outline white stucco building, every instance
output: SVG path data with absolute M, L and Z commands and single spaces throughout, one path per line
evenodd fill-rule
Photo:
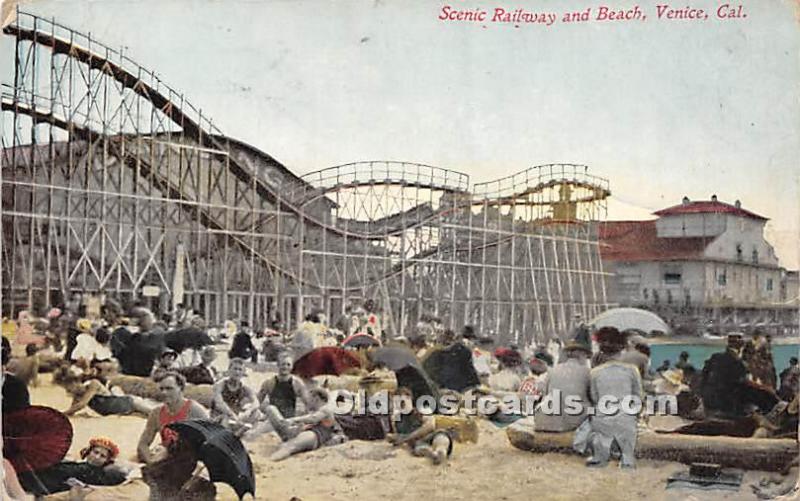
M 684 198 L 682 203 L 656 212 L 657 219 L 646 221 L 614 221 L 605 223 L 601 229 L 601 253 L 605 269 L 615 274 L 608 284 L 611 301 L 627 306 L 638 306 L 656 310 L 678 322 L 690 319 L 704 323 L 703 328 L 715 325 L 721 329 L 756 327 L 774 327 L 779 333 L 796 324 L 797 301 L 794 284 L 797 274 L 781 268 L 773 248 L 763 235 L 767 218 L 744 209 L 738 200 L 733 204 L 723 203 L 713 195 L 710 200 L 694 201 Z

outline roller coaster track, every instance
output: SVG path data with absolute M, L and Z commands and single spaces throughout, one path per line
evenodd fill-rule
M 194 202 L 187 197 L 167 178 L 158 174 L 147 161 L 130 153 L 125 152 L 134 150 L 122 147 L 125 140 L 123 136 L 119 136 L 113 140 L 108 141 L 111 153 L 132 170 L 139 170 L 140 175 L 150 180 L 157 189 L 179 202 Z M 50 113 L 38 112 L 26 106 L 2 101 L 2 110 L 13 111 L 30 116 L 37 123 L 47 123 L 69 131 L 77 137 L 91 142 L 101 138 L 103 135 L 92 130 L 69 122 Z M 222 233 L 248 255 L 256 255 L 271 268 L 294 280 L 301 280 L 290 271 L 283 269 L 271 260 L 261 254 L 241 239 L 233 235 Z M 187 204 L 179 203 L 190 218 L 198 222 L 207 228 L 215 230 L 224 230 L 223 226 L 219 223 L 205 210 L 201 207 L 189 209 Z
M 180 127 L 183 135 L 202 147 L 228 153 L 224 165 L 237 180 L 256 192 L 262 199 L 294 217 L 297 225 L 307 225 L 340 238 L 369 241 L 384 239 L 422 228 L 434 221 L 460 211 L 468 212 L 475 206 L 491 206 L 507 204 L 528 205 L 541 204 L 524 198 L 543 189 L 556 186 L 565 180 L 550 180 L 513 195 L 491 198 L 476 197 L 464 189 L 444 183 L 435 185 L 398 178 L 373 179 L 335 183 L 324 187 L 313 188 L 268 154 L 245 143 L 226 137 L 210 124 L 204 128 L 202 114 L 197 122 L 170 98 L 141 77 L 155 75 L 114 50 L 99 44 L 107 55 L 115 55 L 135 67 L 134 73 L 102 55 L 52 34 L 11 24 L 4 29 L 4 33 L 48 48 L 55 54 L 62 54 L 101 72 L 150 103 L 173 123 Z M 134 147 L 128 147 L 126 135 L 108 136 L 53 113 L 3 96 L 2 110 L 27 115 L 36 123 L 48 123 L 89 142 L 105 138 L 112 154 L 128 167 L 149 179 L 157 189 L 172 199 L 196 222 L 209 229 L 218 230 L 247 256 L 255 256 L 270 269 L 298 284 L 325 290 L 354 290 L 375 285 L 401 274 L 434 255 L 445 256 L 465 252 L 470 253 L 498 246 L 514 238 L 503 236 L 481 244 L 457 247 L 453 245 L 434 245 L 411 256 L 404 257 L 376 254 L 372 256 L 352 255 L 350 259 L 379 258 L 386 261 L 401 259 L 369 282 L 338 287 L 320 285 L 304 278 L 303 273 L 287 268 L 235 235 L 225 232 L 230 229 L 215 218 L 209 209 L 199 206 L 172 180 L 158 172 Z M 366 184 L 375 185 L 425 188 L 463 196 L 455 202 L 434 208 L 426 202 L 401 212 L 368 222 L 345 220 L 345 229 L 339 224 L 329 224 L 309 214 L 308 207 L 333 192 L 357 188 Z M 301 190 L 300 196 L 287 196 L 284 186 L 271 186 L 258 171 L 259 165 L 251 165 L 251 158 L 258 164 L 277 169 Z M 591 184 L 572 180 L 572 185 L 592 190 L 603 189 Z M 176 94 L 168 86 L 169 95 Z
M 224 226 L 213 217 L 208 210 L 194 205 L 192 199 L 184 195 L 177 186 L 166 177 L 162 175 L 140 156 L 133 154 L 134 148 L 127 148 L 123 146 L 126 139 L 123 135 L 109 138 L 110 153 L 132 170 L 139 169 L 140 175 L 150 180 L 158 190 L 179 202 L 187 202 L 178 204 L 191 219 L 198 222 L 207 228 L 215 230 L 225 230 Z M 457 248 L 434 246 L 417 254 L 406 258 L 403 263 L 394 264 L 382 275 L 376 277 L 370 282 L 357 285 L 345 285 L 344 289 L 349 291 L 377 285 L 383 281 L 399 275 L 425 259 L 440 252 L 444 255 L 462 252 L 473 252 L 500 245 L 513 237 L 503 237 L 484 244 Z M 72 123 L 49 112 L 37 111 L 25 105 L 2 100 L 2 110 L 15 112 L 31 117 L 35 123 L 46 123 L 69 131 L 80 139 L 91 142 L 101 139 L 103 135 L 89 128 Z M 250 245 L 241 238 L 223 232 L 222 234 L 247 255 L 255 256 L 270 268 L 300 284 L 320 289 L 325 289 L 318 284 L 305 279 L 293 271 L 283 267 Z M 342 287 L 330 287 L 330 289 L 342 290 Z M 358 256 L 353 257 L 358 261 Z
M 323 290 L 327 288 L 306 279 L 271 259 L 239 237 L 224 232 L 225 226 L 217 221 L 210 212 L 202 207 L 196 207 L 193 199 L 187 196 L 167 177 L 159 174 L 142 156 L 134 154 L 135 148 L 124 147 L 124 143 L 128 140 L 124 135 L 107 138 L 111 153 L 132 170 L 138 169 L 141 176 L 151 181 L 156 189 L 174 199 L 191 219 L 212 230 L 217 230 L 246 255 L 255 256 L 269 268 L 299 284 Z M 341 287 L 328 287 L 328 289 L 353 291 L 361 288 L 375 286 L 412 268 L 426 259 L 438 253 L 442 257 L 459 253 L 472 253 L 499 246 L 511 240 L 514 236 L 504 236 L 489 241 L 470 246 L 453 247 L 437 245 L 405 258 L 403 262 L 394 264 L 381 275 L 375 277 L 369 282 Z M 102 134 L 91 129 L 68 121 L 49 112 L 34 109 L 26 105 L 3 99 L 1 106 L 2 110 L 23 114 L 31 117 L 35 123 L 46 123 L 70 132 L 80 139 L 92 142 L 103 138 Z M 381 236 L 394 235 L 423 226 L 428 222 L 449 212 L 467 208 L 475 204 L 471 201 L 462 202 L 457 206 L 435 211 L 427 204 L 421 204 L 402 213 L 389 216 L 383 219 L 388 222 L 415 212 L 425 213 L 426 217 L 411 226 L 385 229 Z M 376 225 L 376 221 L 364 224 L 369 226 Z M 388 256 L 376 256 L 389 260 Z M 353 260 L 358 260 L 360 256 L 353 256 Z
M 45 46 L 57 54 L 64 54 L 86 64 L 93 69 L 100 70 L 124 86 L 150 102 L 174 123 L 179 126 L 187 136 L 195 141 L 201 146 L 212 149 L 231 152 L 227 166 L 238 180 L 248 186 L 254 186 L 259 196 L 271 203 L 291 213 L 307 224 L 343 237 L 368 240 L 382 239 L 384 235 L 367 234 L 345 230 L 325 223 L 314 218 L 291 200 L 283 197 L 256 175 L 243 166 L 241 161 L 226 143 L 228 139 L 220 134 L 207 131 L 194 121 L 173 102 L 156 89 L 149 85 L 129 71 L 105 57 L 50 34 L 14 25 L 4 27 L 4 33 Z M 274 159 L 254 148 L 249 150 L 269 159 L 273 163 L 277 163 Z M 47 114 L 28 109 L 34 114 L 44 118 Z M 20 109 L 18 103 L 12 103 L 12 110 Z M 140 67 L 140 73 L 155 74 Z M 113 49 L 107 48 L 108 53 L 117 53 Z M 60 125 L 69 125 L 63 119 Z

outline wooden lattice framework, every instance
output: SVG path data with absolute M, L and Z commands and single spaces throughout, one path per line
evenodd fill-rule
M 468 323 L 499 337 L 540 338 L 565 333 L 575 312 L 590 317 L 607 307 L 605 277 L 598 251 L 597 222 L 605 218 L 608 181 L 589 175 L 586 166 L 563 164 L 537 166 L 506 178 L 471 186 L 467 174 L 408 162 L 361 162 L 325 169 L 299 177 L 262 151 L 224 135 L 180 93 L 123 54 L 59 24 L 20 12 L 5 34 L 15 37 L 14 81 L 3 84 L 2 223 L 2 288 L 4 309 L 50 304 L 74 291 L 115 296 L 123 300 L 138 299 L 144 286 L 158 286 L 167 300 L 186 302 L 213 322 L 243 317 L 260 326 L 280 315 L 289 326 L 312 307 L 321 307 L 334 319 L 351 303 L 373 299 L 387 318 L 385 324 L 392 334 L 406 334 L 424 312 L 435 314 L 454 329 Z

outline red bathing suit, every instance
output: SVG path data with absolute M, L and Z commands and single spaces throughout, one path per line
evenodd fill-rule
M 160 410 L 159 418 L 160 430 L 160 434 L 163 446 L 167 447 L 178 439 L 178 434 L 166 426 L 172 423 L 183 421 L 187 419 L 191 406 L 191 400 L 187 399 L 183 405 L 175 415 L 170 415 L 167 405 L 163 405 Z

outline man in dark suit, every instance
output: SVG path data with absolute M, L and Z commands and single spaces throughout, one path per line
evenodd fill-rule
M 229 354 L 229 359 L 238 358 L 246 360 L 250 359 L 253 363 L 257 363 L 258 355 L 258 351 L 252 343 L 248 322 L 242 320 L 240 330 L 234 337 L 232 345 Z
M 768 412 L 778 400 L 773 392 L 747 381 L 748 370 L 740 357 L 740 351 L 744 344 L 741 335 L 729 335 L 727 347 L 724 352 L 714 354 L 705 363 L 700 379 L 699 390 L 707 417 L 730 418 L 744 417 L 750 411 L 750 407 L 755 405 L 763 412 Z

